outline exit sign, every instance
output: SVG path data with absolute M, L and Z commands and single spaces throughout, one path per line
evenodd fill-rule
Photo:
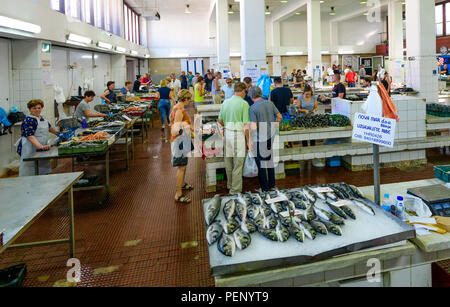
M 42 53 L 51 53 L 51 43 L 42 43 Z

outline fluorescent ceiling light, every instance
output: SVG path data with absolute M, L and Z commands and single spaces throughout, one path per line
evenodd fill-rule
M 149 54 L 145 54 L 145 58 L 150 58 L 150 55 Z
M 331 10 L 329 14 L 332 16 L 336 15 L 335 14 L 334 7 L 331 7 Z
M 242 55 L 238 52 L 236 53 L 230 53 L 230 56 L 233 57 L 238 57 Z
M 137 52 L 133 50 L 131 50 L 131 54 L 134 56 L 138 56 L 138 52 Z
M 229 5 L 228 14 L 234 14 L 233 7 L 232 9 L 232 4 Z
M 77 42 L 69 40 L 66 40 L 66 43 L 69 44 L 78 46 L 87 47 L 87 45 L 82 43 Z
M 124 53 L 126 52 L 126 48 L 125 48 L 118 46 L 117 45 L 116 50 L 117 52 Z
M 287 0 L 280 0 L 281 3 L 287 3 L 289 1 Z
M 266 15 L 270 15 L 271 13 L 269 9 L 269 6 L 266 6 L 266 10 L 265 13 Z
M 376 29 L 375 31 L 369 32 L 370 33 L 366 34 L 366 38 L 368 38 L 376 34 L 377 33 Z
M 111 44 L 102 42 L 98 42 L 97 46 L 100 48 L 111 50 L 114 47 Z
M 325 2 L 326 1 L 322 0 L 320 2 L 321 4 Z
M 92 42 L 93 41 L 89 38 L 79 35 L 73 34 L 69 34 L 68 36 L 68 40 L 84 44 L 91 44 Z
M 3 27 L 32 33 L 36 34 L 41 32 L 41 27 L 37 25 L 26 22 L 19 20 L 2 16 L 0 16 L 0 27 Z
M 359 41 L 358 43 L 357 41 L 357 46 L 361 46 L 364 45 L 365 42 L 363 41 Z
M 303 14 L 301 13 L 303 12 L 297 12 L 294 14 L 299 15 Z
M 339 50 L 338 53 L 341 54 L 353 54 L 354 52 L 354 50 Z
M 241 1 L 239 0 L 234 0 L 234 1 L 239 3 Z
M 323 51 L 320 53 L 325 54 L 329 54 L 331 52 L 327 51 Z
M 303 52 L 294 52 L 288 51 L 290 52 L 286 52 L 286 55 L 303 55 Z
M 364 5 L 362 4 L 367 4 L 367 1 L 360 1 L 360 4 Z
M 191 14 L 192 12 L 190 10 L 190 5 L 188 5 L 190 4 L 186 5 L 185 13 L 187 14 Z

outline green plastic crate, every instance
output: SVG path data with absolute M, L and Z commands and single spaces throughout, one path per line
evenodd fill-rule
M 434 169 L 435 173 L 435 177 L 442 180 L 447 183 L 450 182 L 450 165 L 446 165 L 444 166 L 435 166 Z

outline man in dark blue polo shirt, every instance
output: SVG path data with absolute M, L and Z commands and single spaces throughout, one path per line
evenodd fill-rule
M 294 99 L 292 91 L 288 88 L 283 86 L 282 82 L 281 77 L 276 77 L 274 80 L 275 86 L 276 88 L 271 92 L 270 99 L 274 104 L 277 108 L 281 114 L 288 113 L 288 106 L 294 103 Z

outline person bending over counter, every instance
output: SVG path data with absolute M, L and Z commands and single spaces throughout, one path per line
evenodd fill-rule
M 74 114 L 75 117 L 80 120 L 84 117 L 84 118 L 99 117 L 105 117 L 108 115 L 101 113 L 93 113 L 91 112 L 88 104 L 93 101 L 96 95 L 94 91 L 88 91 L 84 94 L 84 98 L 77 107 L 77 108 Z
M 109 81 L 107 84 L 107 88 L 105 92 L 101 95 L 101 99 L 102 99 L 108 104 L 115 103 L 117 102 L 117 98 L 115 92 L 114 93 L 115 86 L 115 82 L 113 81 Z
M 44 107 L 44 102 L 41 100 L 32 100 L 26 105 L 30 112 L 30 114 L 23 120 L 21 127 L 21 138 L 17 148 L 17 152 L 21 157 L 20 161 L 19 176 L 22 177 L 35 175 L 35 169 L 34 162 L 25 162 L 24 159 L 32 157 L 37 151 L 46 151 L 50 150 L 50 146 L 48 146 L 48 137 L 50 132 L 59 136 L 59 132 L 46 120 L 40 115 Z M 50 160 L 40 160 L 38 174 L 41 175 L 48 175 L 51 171 Z
M 131 81 L 127 81 L 126 80 L 125 85 L 120 91 L 120 95 L 119 93 L 120 96 L 125 95 L 130 95 L 131 93 L 132 85 L 133 85 Z

